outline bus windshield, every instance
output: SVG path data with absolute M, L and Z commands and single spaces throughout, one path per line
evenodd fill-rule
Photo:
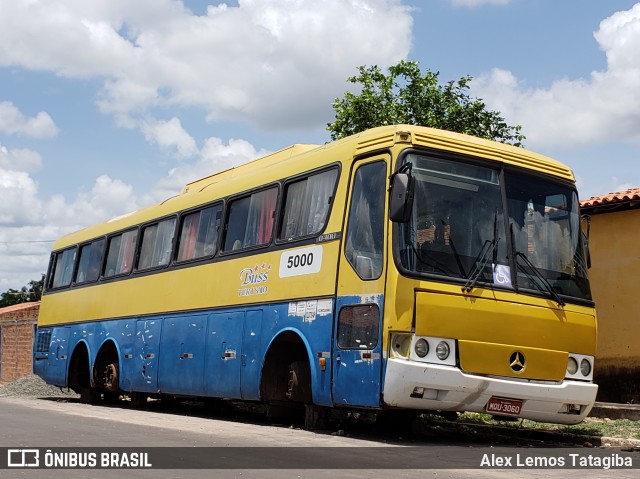
M 412 173 L 415 179 L 415 192 L 411 220 L 400 227 L 400 262 L 403 270 L 410 275 L 435 275 L 462 283 L 467 292 L 480 284 L 519 290 L 550 296 L 561 303 L 560 295 L 591 301 L 581 232 L 577 192 L 568 185 L 538 176 L 528 175 L 514 169 L 505 170 L 417 154 L 408 154 L 405 161 L 412 164 Z M 503 185 L 507 203 L 503 201 Z

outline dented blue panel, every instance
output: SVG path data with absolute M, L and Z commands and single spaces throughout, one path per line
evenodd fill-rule
M 262 333 L 261 329 L 262 325 L 263 310 L 250 310 L 246 312 L 245 320 L 241 358 L 241 395 L 243 399 L 258 400 L 260 397 L 260 377 L 263 361 L 263 350 L 260 345 Z
M 167 393 L 200 396 L 204 394 L 204 372 L 205 344 L 207 325 L 207 314 L 190 314 L 165 317 L 160 344 L 160 356 L 158 376 L 158 388 L 160 392 Z
M 161 333 L 162 329 L 162 318 L 146 319 L 136 320 L 136 333 L 130 357 L 123 358 L 122 362 L 125 366 L 125 370 L 133 369 L 130 387 L 124 389 L 142 392 L 153 393 L 157 392 L 158 388 L 158 365 Z
M 335 405 L 373 407 L 379 407 L 381 398 L 381 381 L 383 364 L 382 353 L 382 329 L 383 295 L 372 295 L 344 296 L 338 298 L 336 309 L 336 325 L 334 332 L 333 357 L 334 361 L 333 386 L 333 397 Z M 340 314 L 343 308 L 361 307 L 374 304 L 380 314 L 375 329 L 370 329 L 360 336 L 357 332 L 345 339 L 341 335 Z M 361 320 L 356 318 L 353 322 Z
M 240 388 L 241 360 L 240 356 L 242 336 L 244 324 L 244 311 L 230 310 L 226 312 L 210 314 L 208 318 L 208 329 L 206 337 L 205 372 L 205 395 L 212 397 L 240 398 Z

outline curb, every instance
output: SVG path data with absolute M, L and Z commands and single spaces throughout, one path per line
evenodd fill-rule
M 601 402 L 596 402 L 593 407 L 589 415 L 590 417 L 614 419 L 626 419 L 634 421 L 640 421 L 640 405 L 632 404 L 607 403 Z

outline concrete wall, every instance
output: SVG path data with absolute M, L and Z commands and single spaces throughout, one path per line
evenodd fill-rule
M 592 292 L 596 305 L 598 317 L 598 348 L 594 373 L 594 380 L 600 387 L 598 401 L 640 403 L 640 209 L 631 209 L 623 211 L 592 214 L 591 219 L 590 248 L 592 261 L 592 267 L 589 272 Z
M 24 303 L 0 309 L 0 382 L 6 382 L 32 374 L 32 361 L 34 330 L 37 320 L 40 302 Z

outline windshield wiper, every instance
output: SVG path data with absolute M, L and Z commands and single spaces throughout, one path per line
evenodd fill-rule
M 553 298 L 557 302 L 559 306 L 564 306 L 565 303 L 557 292 L 540 271 L 528 258 L 526 255 L 514 249 L 515 259 L 516 264 L 526 275 L 528 271 L 518 262 L 518 258 L 522 258 L 522 259 L 528 267 L 531 272 L 539 279 L 544 288 Z
M 497 245 L 499 241 L 498 233 L 497 218 L 498 214 L 496 210 L 494 218 L 494 232 L 492 240 L 486 240 L 474 262 L 474 267 L 470 273 L 466 282 L 462 289 L 462 291 L 467 293 L 472 291 L 485 268 L 488 263 L 489 255 L 492 255 L 493 264 L 496 264 L 497 260 Z

